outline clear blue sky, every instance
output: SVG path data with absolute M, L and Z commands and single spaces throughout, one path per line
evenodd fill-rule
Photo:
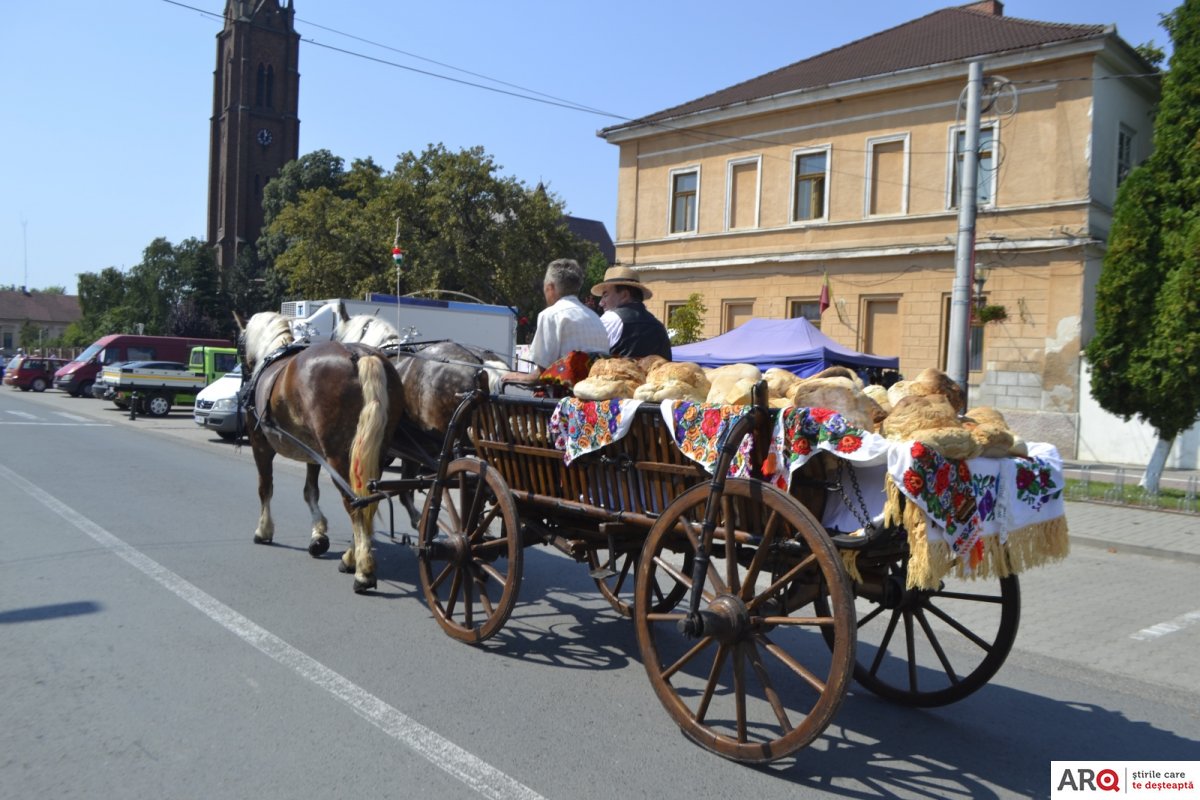
M 601 220 L 613 232 L 616 209 L 617 149 L 594 135 L 603 127 L 675 105 L 956 3 L 933 0 L 866 0 L 844 3 L 697 0 L 685 6 L 645 0 L 604 4 L 533 0 L 408 3 L 391 0 L 295 0 L 300 52 L 300 153 L 324 148 L 349 161 L 368 156 L 389 170 L 398 154 L 440 142 L 452 149 L 481 145 L 509 175 L 531 186 L 542 180 L 576 216 Z M 174 243 L 206 235 L 209 128 L 218 18 L 160 0 L 57 0 L 7 1 L 0 31 L 0 141 L 7 162 L 0 185 L 0 285 L 62 286 L 75 293 L 77 273 L 138 264 L 145 246 L 160 235 Z M 1178 4 L 1172 0 L 1008 0 L 1005 15 L 1065 23 L 1112 24 L 1129 44 L 1170 42 L 1158 19 Z M 597 115 L 524 100 L 338 52 L 329 47 L 518 93 L 539 92 L 620 116 Z M 179 0 L 220 16 L 225 0 Z M 381 262 L 386 268 L 388 242 L 381 242 Z

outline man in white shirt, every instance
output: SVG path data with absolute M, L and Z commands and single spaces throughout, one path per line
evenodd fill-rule
M 577 297 L 583 281 L 583 270 L 574 259 L 557 259 L 549 264 L 544 278 L 543 289 L 547 307 L 539 313 L 534 337 L 529 352 L 529 359 L 537 365 L 538 371 L 530 374 L 510 373 L 504 379 L 509 382 L 536 382 L 540 371 L 572 351 L 609 354 L 608 335 L 598 315 L 581 302 Z

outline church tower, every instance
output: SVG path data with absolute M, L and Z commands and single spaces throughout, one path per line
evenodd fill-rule
M 217 36 L 217 59 L 214 74 L 213 114 L 211 119 L 208 242 L 216 251 L 216 260 L 222 279 L 235 263 L 242 244 L 256 242 L 263 225 L 262 196 L 264 186 L 288 162 L 297 158 L 299 145 L 298 90 L 299 81 L 298 60 L 300 36 L 295 32 L 292 0 L 282 7 L 279 0 L 226 0 L 223 29 Z

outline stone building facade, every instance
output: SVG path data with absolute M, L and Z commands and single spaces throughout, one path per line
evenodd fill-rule
M 1110 26 L 1051 23 L 1006 17 L 1001 2 L 991 0 L 942 10 L 679 106 L 601 131 L 600 136 L 620 148 L 616 252 L 619 262 L 637 269 L 654 292 L 653 311 L 664 318 L 696 292 L 707 306 L 704 336 L 718 335 L 753 317 L 807 317 L 835 340 L 865 352 L 900 357 L 900 371 L 911 376 L 927 366 L 946 367 L 958 221 L 958 171 L 965 134 L 963 97 L 969 61 L 982 60 L 986 82 L 980 132 L 975 260 L 979 305 L 1002 307 L 1006 318 L 971 328 L 970 385 L 971 405 L 995 405 L 1026 438 L 1052 442 L 1068 457 L 1076 452 L 1083 347 L 1093 326 L 1093 302 L 1118 182 L 1149 154 L 1158 83 L 1155 71 Z M 831 304 L 821 314 L 819 297 L 827 279 Z

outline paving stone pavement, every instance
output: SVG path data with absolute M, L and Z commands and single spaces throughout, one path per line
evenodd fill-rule
M 1200 514 L 1186 513 L 1164 509 L 1150 509 L 1102 503 L 1067 501 L 1066 510 L 1070 539 L 1073 546 L 1090 546 L 1149 555 L 1167 556 L 1200 563 Z

